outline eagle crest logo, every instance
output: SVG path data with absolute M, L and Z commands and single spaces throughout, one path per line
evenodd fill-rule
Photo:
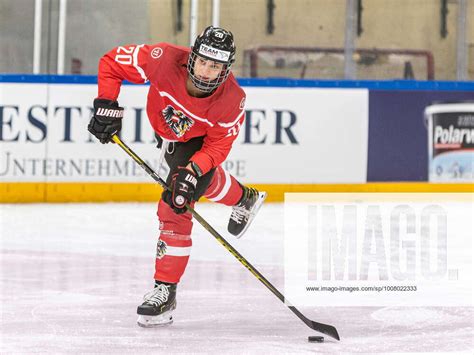
M 186 132 L 190 130 L 194 123 L 195 122 L 181 111 L 177 110 L 172 106 L 168 105 L 162 112 L 166 122 L 178 138 L 182 137 Z

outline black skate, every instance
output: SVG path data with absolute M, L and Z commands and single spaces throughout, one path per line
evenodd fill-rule
M 177 284 L 167 284 L 156 281 L 155 289 L 144 295 L 144 301 L 142 305 L 138 306 L 137 313 L 139 316 L 137 322 L 140 327 L 150 327 L 167 325 L 173 323 L 172 312 L 176 307 L 176 292 Z
M 232 208 L 232 213 L 228 225 L 228 232 L 239 238 L 243 235 L 250 225 L 253 219 L 267 196 L 267 192 L 260 192 L 254 188 L 243 186 L 243 195 L 239 202 L 234 206 Z

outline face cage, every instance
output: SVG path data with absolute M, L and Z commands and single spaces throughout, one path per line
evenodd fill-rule
M 198 55 L 191 50 L 188 61 L 187 67 L 188 73 L 194 85 L 202 92 L 209 93 L 213 91 L 219 87 L 227 78 L 230 72 L 231 64 L 224 64 L 223 68 L 218 77 L 211 81 L 202 80 L 194 75 L 194 67 L 196 59 Z

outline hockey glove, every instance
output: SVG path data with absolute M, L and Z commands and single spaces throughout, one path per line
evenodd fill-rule
M 121 131 L 124 108 L 119 106 L 117 101 L 114 101 L 102 99 L 94 99 L 94 113 L 88 126 L 88 130 L 103 144 L 110 142 L 113 135 Z
M 171 191 L 164 191 L 163 195 L 163 199 L 166 203 L 172 207 L 175 213 L 180 214 L 185 213 L 188 209 L 184 206 L 190 203 L 194 200 L 194 195 L 196 187 L 198 180 L 194 172 L 184 167 L 178 167 L 177 171 L 172 177 L 170 187 Z

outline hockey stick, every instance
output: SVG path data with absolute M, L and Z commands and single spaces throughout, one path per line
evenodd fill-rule
M 221 244 L 244 266 L 277 297 L 285 304 L 285 299 L 282 293 L 277 289 L 254 267 L 230 244 L 202 217 L 190 206 L 186 205 L 187 209 L 200 224 Z M 288 308 L 301 320 L 310 328 L 321 333 L 325 334 L 338 340 L 340 340 L 339 334 L 334 326 L 316 322 L 309 319 L 302 314 L 296 307 L 287 304 Z M 157 182 L 165 189 L 169 191 L 169 188 L 164 180 L 145 162 L 132 151 L 117 135 L 113 135 L 112 140 L 117 144 L 131 157 Z

